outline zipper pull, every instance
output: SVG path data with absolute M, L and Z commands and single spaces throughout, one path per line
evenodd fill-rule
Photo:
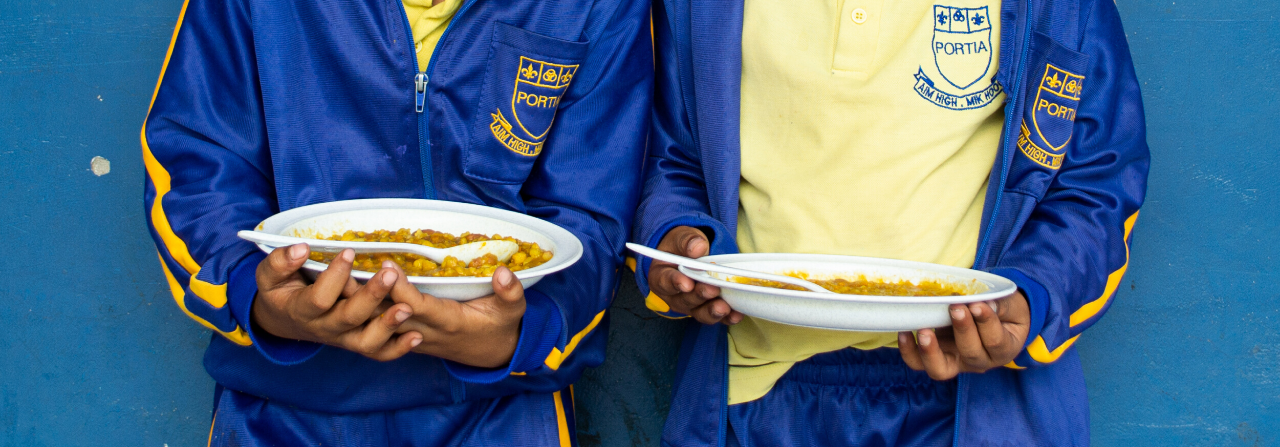
M 416 113 L 422 113 L 424 109 L 427 85 L 428 83 L 428 78 L 424 71 L 416 75 L 415 80 L 416 102 Z

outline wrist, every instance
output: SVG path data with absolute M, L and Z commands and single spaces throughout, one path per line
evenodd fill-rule
M 445 362 L 446 368 L 452 376 L 464 382 L 485 384 L 499 381 L 514 373 L 525 373 L 551 365 L 549 356 L 564 336 L 564 322 L 559 305 L 549 297 L 537 290 L 529 289 L 525 291 L 526 306 L 523 315 L 508 329 L 515 329 L 513 339 L 510 332 L 503 331 L 501 339 L 502 352 L 487 349 L 486 354 L 489 367 L 478 367 L 473 363 L 457 358 Z M 553 369 L 558 368 L 559 363 L 549 367 Z M 471 340 L 469 345 L 479 344 Z
M 471 367 L 487 369 L 500 368 L 510 364 L 518 345 L 520 325 L 518 320 L 512 327 L 503 327 L 486 334 L 459 333 L 451 337 L 429 337 L 413 351 Z
M 255 295 L 249 316 L 251 331 L 255 339 L 261 339 L 270 338 L 278 340 L 291 340 L 318 343 L 324 343 L 299 328 L 290 320 L 276 309 L 274 309 L 263 300 Z
M 256 279 L 257 268 L 265 257 L 259 253 L 243 261 L 232 273 L 228 293 L 229 301 L 234 317 L 247 332 L 258 352 L 270 362 L 281 365 L 291 365 L 303 362 L 314 356 L 321 348 L 320 344 L 307 340 L 303 334 L 291 332 L 283 329 L 294 327 L 286 320 L 282 320 L 278 312 L 273 312 L 268 300 L 263 297 L 264 293 L 260 291 Z
M 990 269 L 991 273 L 1007 278 L 1018 286 L 1018 293 L 1022 295 L 1026 302 L 1027 310 L 1029 314 L 1029 321 L 1028 334 L 1024 346 L 1028 344 L 1038 336 L 1044 326 L 1047 313 L 1049 295 L 1047 290 L 1042 284 L 1019 269 L 1006 267 Z

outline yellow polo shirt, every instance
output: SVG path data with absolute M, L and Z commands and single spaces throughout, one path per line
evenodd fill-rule
M 460 7 L 462 0 L 444 0 L 433 6 L 433 0 L 403 0 L 404 8 L 412 31 L 418 62 L 418 71 L 425 71 L 437 44 L 454 15 Z
M 887 1 L 879 0 L 802 0 L 785 3 L 745 0 L 742 47 L 740 203 L 737 240 L 743 252 L 821 253 L 893 258 L 970 267 L 975 254 L 988 175 L 997 155 L 1004 96 L 1001 86 L 993 82 L 998 63 L 1000 0 Z M 729 330 L 729 404 L 761 398 L 792 365 L 813 355 L 849 347 L 864 349 L 896 346 L 896 334 L 829 331 L 785 325 L 749 317 Z

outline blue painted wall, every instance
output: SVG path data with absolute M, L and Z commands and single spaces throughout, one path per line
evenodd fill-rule
M 1129 272 L 1111 310 L 1079 343 L 1089 387 L 1094 438 L 1098 445 L 1280 445 L 1280 251 L 1280 173 L 1280 112 L 1276 112 L 1280 91 L 1273 74 L 1280 66 L 1280 3 L 1239 1 L 1119 1 L 1144 95 L 1152 159 L 1148 198 L 1134 231 Z
M 169 295 L 143 221 L 138 133 L 182 0 L 0 1 L 0 233 L 0 445 L 57 445 L 188 446 L 205 444 L 213 385 L 199 364 L 209 334 L 180 313 Z M 1227 1 L 1140 2 L 1120 0 L 1140 78 L 1143 82 L 1153 159 L 1149 200 L 1134 231 L 1130 271 L 1110 313 L 1079 342 L 1090 387 L 1094 438 L 1097 445 L 1280 445 L 1280 227 L 1278 88 L 1273 76 L 1280 67 L 1280 3 Z M 652 316 L 630 284 L 614 304 L 609 362 L 586 376 L 577 387 L 583 445 L 656 445 L 668 397 L 680 324 Z M 111 172 L 99 177 L 89 170 L 95 155 L 111 161 Z

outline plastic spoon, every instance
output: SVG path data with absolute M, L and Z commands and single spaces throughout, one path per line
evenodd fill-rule
M 499 262 L 506 262 L 519 248 L 517 243 L 505 240 L 488 240 L 469 243 L 447 248 L 434 248 L 418 244 L 406 243 L 339 241 L 301 238 L 247 230 L 236 233 L 243 239 L 274 248 L 294 245 L 300 243 L 306 243 L 311 250 L 322 252 L 339 252 L 348 248 L 357 253 L 411 253 L 427 258 L 437 263 L 443 263 L 446 256 L 451 256 L 466 264 L 479 257 L 489 254 L 494 254 Z
M 807 280 L 793 277 L 740 269 L 701 261 L 661 251 L 633 243 L 627 243 L 625 247 L 639 254 L 655 259 L 680 265 L 690 269 L 722 273 L 737 276 L 777 282 L 798 286 L 814 292 L 833 294 L 835 293 Z

